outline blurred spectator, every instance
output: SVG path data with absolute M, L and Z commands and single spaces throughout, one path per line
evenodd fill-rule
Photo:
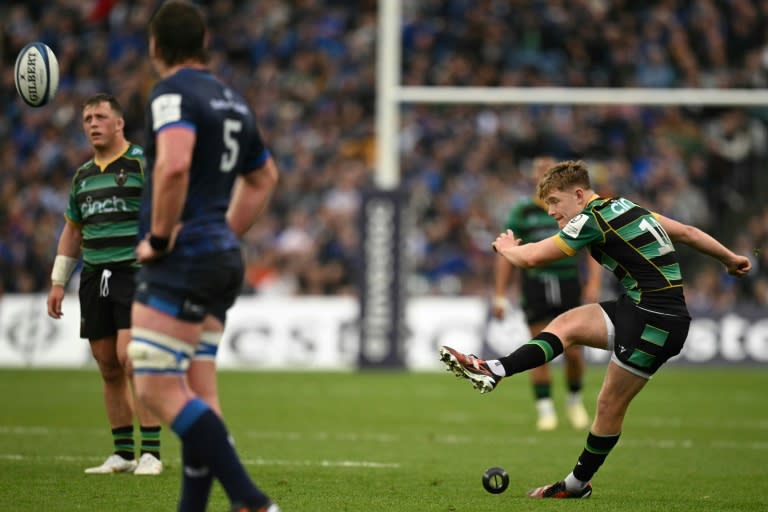
M 733 284 L 719 268 L 707 264 L 695 275 L 686 291 L 686 301 L 692 315 L 703 314 L 724 313 L 732 309 L 735 303 L 736 296 Z
M 509 205 L 530 192 L 520 171 L 532 156 L 543 153 L 589 160 L 596 188 L 606 194 L 622 194 L 730 240 L 740 232 L 745 247 L 758 248 L 756 276 L 737 285 L 711 278 L 714 271 L 690 261 L 693 301 L 704 308 L 722 308 L 722 297 L 768 303 L 768 211 L 762 206 L 768 198 L 766 114 L 765 110 L 621 106 L 407 106 L 402 109 L 399 137 L 402 182 L 410 197 L 412 228 L 408 234 L 411 293 L 486 294 L 491 284 L 489 242 L 500 228 Z M 205 0 L 211 24 L 211 65 L 215 72 L 245 91 L 257 111 L 283 176 L 269 211 L 247 236 L 243 247 L 248 264 L 244 293 L 277 294 L 355 294 L 360 251 L 357 229 L 361 191 L 373 181 L 377 1 L 303 0 Z M 403 3 L 402 44 L 402 83 L 409 85 L 633 87 L 766 87 L 768 81 L 768 1 L 572 1 L 421 0 Z M 0 3 L 0 49 L 3 66 L 0 76 L 0 284 L 6 292 L 44 291 L 62 222 L 63 204 L 74 169 L 88 154 L 77 114 L 84 97 L 99 89 L 114 93 L 125 107 L 130 140 L 143 144 L 144 101 L 154 79 L 146 55 L 145 27 L 156 0 L 13 0 Z M 52 106 L 32 110 L 17 98 L 13 83 L 13 62 L 21 46 L 36 39 L 52 46 L 61 64 L 61 88 Z

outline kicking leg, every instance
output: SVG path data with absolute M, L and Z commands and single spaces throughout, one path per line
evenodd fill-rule
M 540 333 L 523 346 L 507 356 L 496 360 L 483 360 L 471 355 L 467 355 L 446 346 L 440 348 L 441 359 L 455 374 L 466 377 L 472 382 L 474 387 L 484 393 L 492 391 L 503 378 L 540 366 L 552 360 L 572 345 L 584 345 L 605 349 L 609 346 L 608 328 L 604 322 L 595 321 L 596 318 L 604 318 L 604 312 L 599 304 L 589 304 L 572 309 L 558 316 Z
M 508 356 L 498 359 L 504 371 L 504 376 L 510 376 L 534 368 L 550 361 L 562 353 L 566 349 L 574 345 L 585 345 L 605 349 L 608 345 L 608 331 L 604 322 L 594 320 L 603 317 L 603 310 L 599 304 L 589 304 L 574 308 L 559 315 L 548 324 L 545 329 L 526 344 Z M 489 367 L 498 368 L 493 362 L 489 360 Z

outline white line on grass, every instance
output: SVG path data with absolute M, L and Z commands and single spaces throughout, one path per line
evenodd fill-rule
M 400 463 L 389 463 L 370 461 L 338 460 L 287 460 L 255 458 L 257 459 L 242 459 L 241 462 L 245 465 L 270 466 L 291 466 L 314 467 L 345 468 L 397 469 L 401 467 Z M 51 460 L 67 462 L 82 462 L 101 461 L 104 457 L 96 456 L 43 455 L 4 454 L 0 452 L 0 460 L 21 462 L 28 461 L 47 463 Z M 175 463 L 180 465 L 180 459 L 176 458 Z
M 323 460 L 317 461 L 306 460 L 302 461 L 296 460 L 273 460 L 256 458 L 258 459 L 244 459 L 242 462 L 246 465 L 283 466 L 309 466 L 332 467 L 364 468 L 385 469 L 396 469 L 402 466 L 398 463 L 385 463 L 369 461 L 352 461 L 348 460 L 336 461 Z
M 626 423 L 639 426 L 665 429 L 672 428 L 687 429 L 695 425 L 696 428 L 708 428 L 720 430 L 763 430 L 768 429 L 768 418 L 752 419 L 711 419 L 703 420 L 699 418 L 694 419 L 670 416 L 648 416 L 636 415 L 628 419 Z
M 359 433 L 349 432 L 313 432 L 309 433 L 280 431 L 281 432 L 259 431 L 247 431 L 243 434 L 249 438 L 260 439 L 298 441 L 304 440 L 313 441 L 357 442 L 395 443 L 400 441 L 399 437 L 395 435 L 386 433 L 373 433 L 363 432 Z
M 254 439 L 291 442 L 362 443 L 368 442 L 392 444 L 406 442 L 403 436 L 388 433 L 352 432 L 323 432 L 247 431 L 239 434 Z M 768 441 L 741 438 L 700 441 L 683 439 L 632 438 L 628 436 L 620 440 L 623 446 L 638 448 L 687 449 L 696 448 L 768 450 Z M 550 439 L 542 436 L 514 436 L 504 437 L 459 435 L 448 433 L 441 433 L 426 437 L 423 441 L 451 445 L 490 444 L 524 445 L 533 446 L 540 444 L 571 445 L 572 441 Z M 399 467 L 375 462 L 363 461 L 272 461 L 255 458 L 251 463 L 257 465 L 310 465 L 348 467 Z M 68 428 L 51 428 L 40 426 L 0 426 L 0 434 L 25 435 L 53 435 L 69 432 L 81 433 L 92 429 Z M 14 456 L 0 454 L 0 458 Z
M 320 441 L 343 441 L 356 442 L 363 441 L 387 443 L 400 442 L 399 435 L 382 432 L 314 432 L 310 433 L 283 431 L 247 431 L 243 434 L 253 438 L 272 439 L 310 439 Z M 40 425 L 0 425 L 0 434 L 11 435 L 51 435 L 70 432 L 96 434 L 103 433 L 105 429 L 97 427 L 51 427 Z M 722 419 L 707 421 L 695 420 L 697 428 L 711 428 L 721 430 L 754 430 L 763 431 L 768 429 L 768 418 L 742 420 Z M 675 428 L 673 429 L 688 428 L 693 421 L 681 417 L 669 416 L 647 416 L 637 415 L 626 420 L 630 425 L 664 429 Z M 450 416 L 446 415 L 438 419 L 437 424 L 451 423 L 456 424 L 471 423 L 475 420 L 474 416 L 466 415 L 466 422 L 462 413 L 457 413 Z M 528 422 L 528 416 L 514 415 L 504 421 L 511 425 L 523 425 Z
M 105 432 L 105 428 L 87 427 L 54 427 L 54 428 L 43 426 L 6 426 L 0 425 L 0 434 L 9 435 L 53 435 L 65 433 L 77 433 L 78 435 L 87 434 L 100 434 Z
M 676 449 L 686 449 L 708 447 L 714 449 L 735 449 L 758 450 L 768 450 L 768 442 L 743 440 L 720 440 L 696 441 L 689 439 L 641 439 L 621 438 L 620 443 L 623 447 L 641 448 Z M 439 435 L 434 438 L 435 442 L 446 444 L 481 444 L 498 445 L 502 444 L 511 445 L 535 445 L 539 444 L 550 446 L 556 445 L 560 446 L 573 444 L 569 441 L 531 437 L 506 437 L 508 438 L 459 436 L 453 435 Z

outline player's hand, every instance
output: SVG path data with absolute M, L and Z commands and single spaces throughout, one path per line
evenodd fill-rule
M 503 296 L 494 296 L 491 311 L 492 317 L 498 320 L 503 320 L 510 305 L 510 304 L 507 298 Z
M 748 257 L 739 255 L 734 255 L 736 256 L 726 263 L 726 267 L 728 274 L 733 275 L 738 277 L 742 277 L 748 273 L 751 270 L 752 266 L 751 260 Z
M 137 259 L 140 263 L 144 263 L 158 259 L 168 254 L 173 250 L 178 234 L 181 230 L 182 224 L 177 224 L 169 236 L 169 243 L 167 248 L 163 251 L 155 251 L 149 243 L 149 233 L 140 241 L 135 250 Z
M 135 250 L 137 260 L 141 263 L 143 263 L 154 260 L 167 252 L 159 253 L 154 250 L 150 245 L 148 240 L 150 235 L 148 233 L 138 244 Z
M 517 246 L 522 243 L 522 239 L 516 239 L 512 230 L 508 229 L 507 228 L 506 232 L 501 233 L 492 244 L 493 251 L 503 254 L 505 249 Z
M 47 302 L 47 310 L 49 317 L 56 319 L 63 317 L 62 308 L 62 304 L 65 293 L 64 287 L 60 285 L 53 285 L 48 295 Z

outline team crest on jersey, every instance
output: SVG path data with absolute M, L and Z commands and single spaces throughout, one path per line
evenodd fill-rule
M 577 238 L 589 218 L 586 214 L 580 214 L 570 220 L 563 229 L 563 233 L 564 233 L 572 238 Z
M 124 170 L 124 169 L 121 168 L 118 173 L 114 178 L 118 186 L 122 186 L 126 183 L 127 179 L 127 176 Z

